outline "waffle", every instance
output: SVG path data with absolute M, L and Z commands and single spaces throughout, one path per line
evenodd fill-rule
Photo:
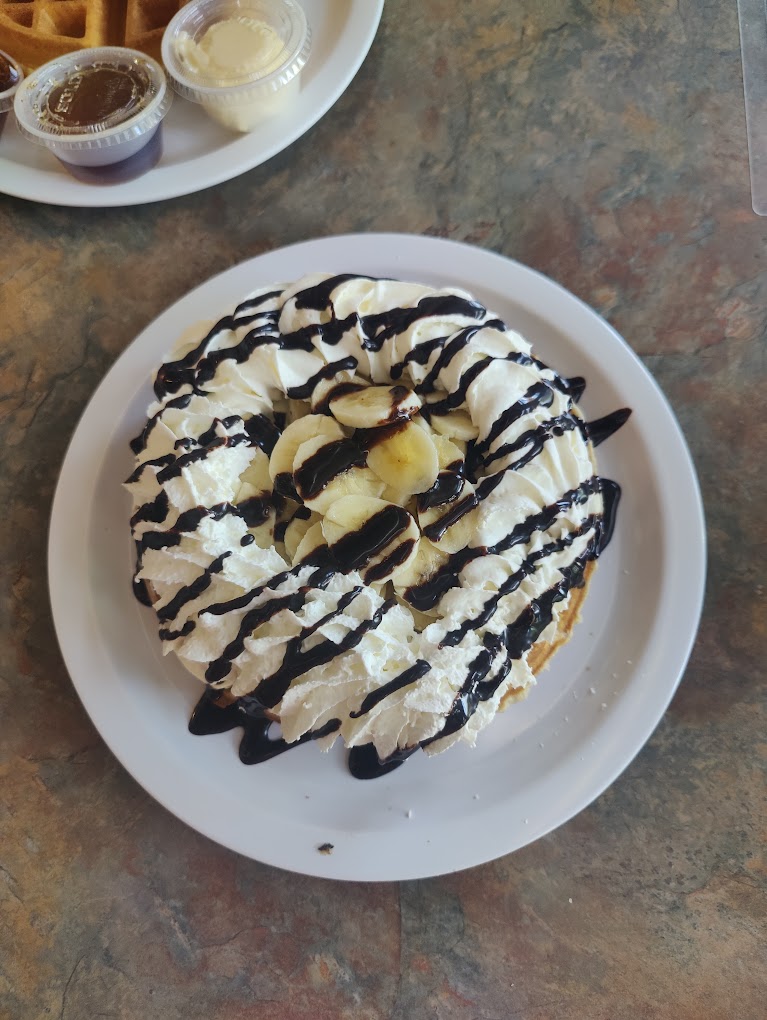
M 351 749 L 350 770 L 361 779 L 383 774 L 418 746 L 433 754 L 462 739 L 471 744 L 500 708 L 521 699 L 574 630 L 619 497 L 614 483 L 599 478 L 588 430 L 575 404 L 584 380 L 561 378 L 529 354 L 526 342 L 465 292 L 355 276 L 318 274 L 292 284 L 261 287 L 209 330 L 209 323 L 158 370 L 147 424 L 131 445 L 138 462 L 127 483 L 134 499 L 131 522 L 137 550 L 135 591 L 150 588 L 165 648 L 208 686 L 191 722 L 199 735 L 244 725 L 243 762 L 272 756 L 260 706 L 279 718 L 286 744 L 339 736 Z M 337 361 L 340 340 L 347 361 Z
M 533 674 L 537 677 L 547 668 L 554 654 L 568 642 L 576 625 L 580 620 L 580 614 L 596 564 L 590 562 L 584 572 L 584 582 L 581 587 L 572 589 L 566 607 L 559 615 L 556 621 L 556 630 L 550 642 L 540 640 L 533 645 L 528 656 L 528 663 Z M 523 699 L 530 693 L 530 688 L 510 688 L 503 697 L 501 703 L 501 710 L 506 709 L 510 704 Z
M 179 9 L 185 5 L 186 0 L 128 0 L 126 8 L 124 40 L 124 45 L 144 52 L 160 61 L 161 40 L 166 26 Z
M 552 658 L 571 638 L 574 628 L 580 621 L 581 610 L 595 569 L 594 562 L 588 564 L 584 574 L 584 582 L 582 586 L 572 590 L 566 606 L 556 619 L 556 630 L 550 641 L 538 640 L 529 651 L 528 661 L 532 673 L 537 677 L 548 667 Z M 524 699 L 530 692 L 530 687 L 523 688 L 511 688 L 504 694 L 499 707 L 504 710 L 513 703 Z M 221 690 L 217 703 L 222 707 L 232 704 L 238 700 L 230 691 Z M 153 605 L 161 598 L 150 582 L 146 581 L 145 587 L 149 602 Z M 267 711 L 266 715 L 279 723 L 279 716 Z
M 140 50 L 159 60 L 163 28 L 186 0 L 0 0 L 0 38 L 3 48 L 18 60 L 27 70 L 31 70 L 65 53 L 102 45 L 123 45 Z

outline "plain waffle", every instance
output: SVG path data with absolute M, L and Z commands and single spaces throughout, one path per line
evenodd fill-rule
M 159 61 L 162 37 L 166 26 L 179 9 L 185 5 L 185 0 L 128 0 L 126 10 L 124 25 L 124 45 L 145 52 Z
M 184 0 L 79 0 L 0 0 L 0 44 L 29 71 L 65 53 L 102 45 L 126 45 L 159 58 L 161 38 L 166 24 L 183 4 Z

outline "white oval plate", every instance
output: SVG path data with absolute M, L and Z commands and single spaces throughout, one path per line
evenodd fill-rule
M 658 723 L 682 675 L 698 625 L 704 587 L 705 547 L 702 508 L 694 470 L 679 427 L 658 387 L 623 340 L 598 315 L 552 281 L 515 262 L 477 248 L 428 237 L 370 234 L 321 239 L 291 246 L 248 261 L 203 284 L 157 318 L 122 355 L 96 391 L 74 435 L 61 472 L 53 508 L 49 541 L 49 580 L 54 619 L 65 661 L 83 704 L 108 745 L 136 780 L 167 809 L 212 839 L 252 858 L 301 873 L 351 880 L 413 879 L 463 869 L 514 851 L 568 820 L 604 790 L 634 757 Z M 255 287 L 317 270 L 360 273 L 465 287 L 533 341 L 537 353 L 565 375 L 583 374 L 589 382 L 582 405 L 592 419 L 625 405 L 634 408 L 628 423 L 599 449 L 600 472 L 624 487 L 616 532 L 594 575 L 579 627 L 528 698 L 497 718 L 472 749 L 461 746 L 431 759 L 420 753 L 385 778 L 358 782 L 346 770 L 345 753 L 338 745 L 327 755 L 307 744 L 266 763 L 247 768 L 236 757 L 240 731 L 205 738 L 190 735 L 186 724 L 202 688 L 172 657 L 162 658 L 153 613 L 136 603 L 131 592 L 132 546 L 128 522 L 130 505 L 121 483 L 133 467 L 128 442 L 140 429 L 151 397 L 150 377 L 181 332 L 192 323 L 220 316 Z M 329 856 L 317 851 L 326 842 L 335 847 Z
M 199 107 L 177 96 L 163 125 L 163 155 L 159 165 L 137 180 L 110 186 L 89 185 L 73 179 L 48 152 L 22 138 L 11 117 L 0 140 L 0 192 L 48 204 L 79 207 L 129 206 L 168 199 L 196 192 L 230 179 L 265 162 L 291 144 L 313 126 L 342 95 L 363 63 L 375 36 L 385 0 L 302 0 L 312 32 L 312 53 L 302 73 L 302 89 L 289 111 L 250 134 L 236 136 L 211 120 Z

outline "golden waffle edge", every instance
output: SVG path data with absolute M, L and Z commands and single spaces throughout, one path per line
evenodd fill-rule
M 63 54 L 102 45 L 119 45 L 137 49 L 159 60 L 162 35 L 167 24 L 176 12 L 184 6 L 185 0 L 0 0 L 0 47 L 16 59 L 29 71 Z

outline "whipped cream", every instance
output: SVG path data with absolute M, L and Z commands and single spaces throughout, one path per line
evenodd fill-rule
M 230 714 L 233 726 L 278 717 L 283 735 L 274 750 L 314 737 L 326 748 L 337 739 L 382 764 L 394 764 L 419 747 L 433 754 L 460 740 L 472 743 L 506 700 L 522 694 L 536 681 L 529 661 L 533 648 L 557 637 L 557 623 L 608 538 L 618 487 L 597 477 L 588 429 L 574 404 L 583 380 L 564 380 L 534 357 L 529 343 L 464 291 L 351 275 L 316 274 L 291 284 L 259 288 L 219 321 L 183 342 L 159 370 L 146 426 L 133 443 L 137 466 L 127 483 L 133 499 L 132 531 L 138 550 L 136 584 L 149 584 L 165 653 L 173 652 L 209 689 L 204 711 Z M 415 558 L 389 581 L 378 585 L 318 554 L 294 564 L 286 548 L 288 529 L 310 512 L 272 489 L 269 457 L 287 423 L 309 413 L 327 414 L 338 394 L 394 382 L 421 398 L 421 424 L 439 445 L 445 437 L 462 453 L 461 495 L 420 514 L 421 536 Z

